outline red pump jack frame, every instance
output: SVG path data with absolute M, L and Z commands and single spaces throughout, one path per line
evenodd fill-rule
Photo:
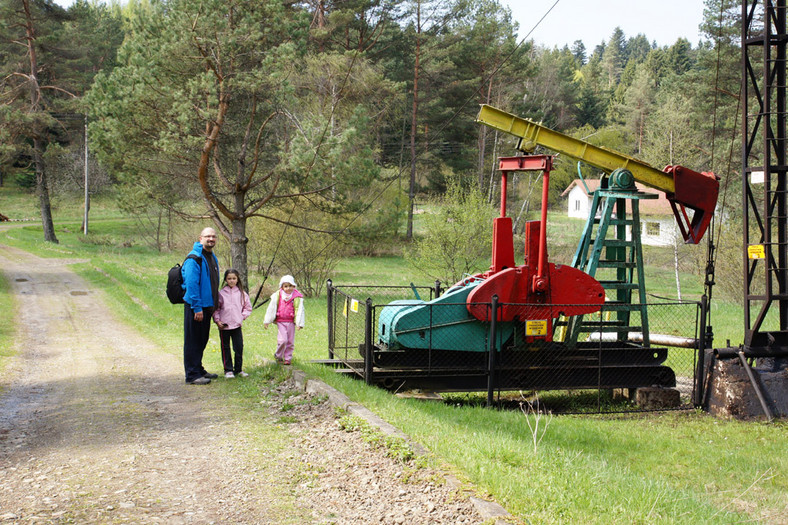
M 488 272 L 478 275 L 485 280 L 468 295 L 467 306 L 469 313 L 479 320 L 489 322 L 491 315 L 489 307 L 493 295 L 497 295 L 500 305 L 497 321 L 521 321 L 526 323 L 527 340 L 539 339 L 552 342 L 553 320 L 562 315 L 571 316 L 593 313 L 600 310 L 605 298 L 604 289 L 598 281 L 582 271 L 572 267 L 548 262 L 546 230 L 549 177 L 554 157 L 550 155 L 529 155 L 523 156 L 498 158 L 501 175 L 501 197 L 500 216 L 493 220 L 492 264 Z M 512 219 L 506 216 L 507 184 L 508 174 L 517 171 L 543 171 L 541 215 L 540 220 L 526 222 L 524 264 L 516 266 L 514 256 Z

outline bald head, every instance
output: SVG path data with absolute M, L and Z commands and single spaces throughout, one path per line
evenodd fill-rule
M 211 252 L 216 243 L 217 237 L 216 233 L 214 229 L 209 227 L 205 227 L 201 232 L 199 240 L 203 247 L 203 250 L 206 251 Z

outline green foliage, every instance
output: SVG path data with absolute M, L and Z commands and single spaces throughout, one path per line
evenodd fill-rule
M 543 50 L 539 55 L 536 64 L 536 73 L 525 80 L 524 90 L 525 96 L 523 100 L 515 106 L 515 112 L 537 122 L 542 122 L 545 126 L 558 130 L 564 130 L 574 127 L 578 121 L 577 115 L 578 109 L 578 93 L 580 86 L 573 81 L 576 64 L 576 59 L 567 47 L 561 50 Z
M 350 219 L 351 223 L 344 235 L 344 242 L 350 246 L 354 254 L 371 256 L 395 251 L 400 238 L 400 231 L 404 221 L 406 209 L 406 201 L 400 190 L 392 179 L 377 182 L 373 182 L 366 188 L 361 188 L 355 195 L 361 204 L 367 204 L 367 207 L 362 209 Z
M 69 123 L 75 117 L 76 97 L 85 92 L 96 71 L 86 65 L 101 52 L 112 55 L 116 39 L 85 46 L 80 43 L 81 38 L 90 38 L 87 29 L 99 31 L 104 25 L 86 21 L 101 8 L 92 9 L 81 1 L 73 11 L 66 11 L 53 2 L 40 0 L 1 0 L 0 5 L 0 17 L 4 22 L 0 27 L 0 129 L 0 170 L 12 166 L 25 170 L 34 169 L 36 192 L 40 206 L 44 237 L 49 242 L 56 242 L 49 194 L 51 190 L 50 174 L 44 159 L 49 145 L 69 143 L 68 131 Z
M 692 104 L 682 92 L 665 93 L 657 105 L 647 117 L 647 124 L 642 151 L 642 159 L 656 167 L 661 168 L 667 165 L 680 164 L 692 168 L 700 165 L 695 145 L 702 141 L 698 131 L 692 124 Z
M 325 283 L 335 268 L 344 249 L 343 245 L 339 242 L 336 224 L 330 217 L 309 209 L 301 208 L 298 203 L 293 203 L 291 213 L 287 216 L 281 215 L 280 222 L 256 222 L 249 235 L 259 243 L 261 260 L 258 268 L 265 271 L 273 259 L 272 274 L 268 276 L 274 290 L 280 275 L 287 274 L 293 275 L 300 291 L 307 297 L 319 297 L 323 290 Z M 287 223 L 294 223 L 302 226 L 288 226 Z
M 18 186 L 25 189 L 30 190 L 35 188 L 36 184 L 35 173 L 28 171 L 18 171 L 15 176 L 15 181 Z
M 0 273 L 0 316 L 4 321 L 0 329 L 0 374 L 9 362 L 11 357 L 15 352 L 14 342 L 15 326 L 15 321 L 17 317 L 16 308 L 16 303 L 9 283 L 4 276 Z
M 425 232 L 405 253 L 406 260 L 413 266 L 431 277 L 445 283 L 453 283 L 459 281 L 464 275 L 477 273 L 489 265 L 493 219 L 497 213 L 478 190 L 463 188 L 457 179 L 449 183 L 446 194 L 437 201 L 434 212 L 426 214 L 422 219 Z
M 109 75 L 100 75 L 89 97 L 94 118 L 92 132 L 104 162 L 113 167 L 123 184 L 124 206 L 138 218 L 161 217 L 163 209 L 193 218 L 209 216 L 230 245 L 231 264 L 245 277 L 247 273 L 246 228 L 250 217 L 289 217 L 290 196 L 309 195 L 297 205 L 328 214 L 358 211 L 363 205 L 354 190 L 369 187 L 381 171 L 375 160 L 374 130 L 396 99 L 395 84 L 385 80 L 365 58 L 354 53 L 306 53 L 306 32 L 309 20 L 303 11 L 289 10 L 276 0 L 236 4 L 216 1 L 199 3 L 176 1 L 139 11 L 119 55 L 119 65 Z M 317 222 L 331 222 L 331 217 L 317 217 L 317 211 L 309 217 Z M 319 293 L 319 285 L 307 282 L 308 293 Z M 305 267 L 304 261 L 289 261 L 286 265 Z M 288 223 L 294 229 L 308 227 L 305 223 Z

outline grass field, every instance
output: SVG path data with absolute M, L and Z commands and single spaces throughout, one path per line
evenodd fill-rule
M 308 361 L 327 357 L 325 298 L 307 299 L 307 327 L 296 335 L 295 364 L 311 376 L 320 378 L 398 427 L 431 450 L 435 461 L 494 497 L 523 523 L 785 523 L 788 510 L 788 425 L 719 420 L 697 411 L 635 415 L 558 416 L 542 422 L 543 435 L 531 429 L 528 418 L 520 411 L 489 410 L 470 403 L 433 403 L 399 398 L 359 381 L 335 375 L 331 370 Z M 87 240 L 79 232 L 81 217 L 77 206 L 68 214 L 63 204 L 55 217 L 59 246 L 43 243 L 40 225 L 32 224 L 0 233 L 0 244 L 16 246 L 46 257 L 80 257 L 90 262 L 74 266 L 81 275 L 106 291 L 111 310 L 159 345 L 162 351 L 180 355 L 182 341 L 181 308 L 168 303 L 163 293 L 166 270 L 184 254 L 162 254 L 133 243 L 134 230 L 107 205 L 96 217 Z M 335 272 L 334 283 L 431 284 L 414 277 L 399 257 L 344 259 Z M 246 365 L 252 370 L 273 354 L 276 332 L 262 329 L 262 311 L 257 310 L 244 325 Z M 211 393 L 243 407 L 255 393 L 226 388 L 221 379 Z M 218 370 L 220 361 L 215 331 L 205 359 L 208 370 Z M 0 282 L 0 312 L 7 321 L 14 316 L 6 285 Z M 724 305 L 714 312 L 728 324 L 741 325 L 734 307 Z M 0 329 L 0 348 L 7 348 L 12 335 Z M 0 193 L 0 213 L 9 194 Z M 221 252 L 227 248 L 221 241 L 216 249 Z M 8 359 L 0 353 L 0 365 Z
M 7 320 L 0 325 L 0 374 L 8 363 L 8 358 L 12 355 L 13 349 L 13 341 L 15 329 L 14 323 L 8 321 L 14 319 L 16 303 L 10 289 L 10 285 L 1 273 L 0 276 L 0 319 Z

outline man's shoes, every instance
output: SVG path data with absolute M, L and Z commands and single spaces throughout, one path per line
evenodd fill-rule
M 206 372 L 205 374 L 204 372 L 203 378 L 212 379 L 217 379 L 218 377 L 218 375 L 213 373 Z
M 229 371 L 225 373 L 225 378 L 231 379 L 236 377 L 232 371 Z
M 237 375 L 237 376 L 242 377 L 248 377 L 249 375 L 249 374 L 243 371 L 240 371 Z
M 186 381 L 187 384 L 201 385 L 205 385 L 211 383 L 211 379 L 207 377 L 201 377 L 190 381 Z
M 284 360 L 283 363 L 285 365 L 291 365 L 291 361 L 289 360 Z

